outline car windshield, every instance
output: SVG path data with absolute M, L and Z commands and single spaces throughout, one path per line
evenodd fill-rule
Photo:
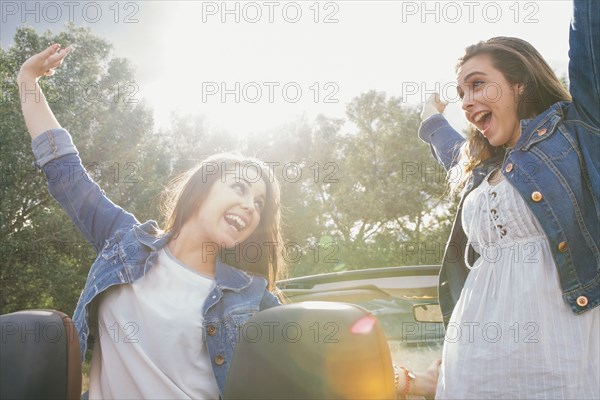
M 405 266 L 403 267 L 379 268 L 317 275 L 290 279 L 278 282 L 278 286 L 283 292 L 287 300 L 294 303 L 302 301 L 334 301 L 354 304 L 363 307 L 377 317 L 386 335 L 393 362 L 414 370 L 424 370 L 435 360 L 441 357 L 444 329 L 441 317 L 435 322 L 416 321 L 413 306 L 422 305 L 424 309 L 433 304 L 437 304 L 437 287 L 439 266 Z

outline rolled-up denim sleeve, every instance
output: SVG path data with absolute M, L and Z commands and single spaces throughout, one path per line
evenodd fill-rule
M 35 138 L 32 143 L 32 148 L 36 159 L 35 163 L 38 168 L 42 169 L 47 181 L 49 194 L 56 200 L 89 242 L 99 251 L 107 240 L 119 230 L 129 228 L 139 223 L 134 216 L 113 203 L 89 175 L 83 165 L 69 133 L 63 129 L 52 129 Z
M 47 131 L 35 138 L 32 142 L 32 148 L 35 158 L 35 165 L 41 169 L 50 161 L 57 159 L 68 154 L 78 154 L 77 150 L 68 132 L 64 129 L 53 129 Z
M 570 91 L 575 105 L 584 119 L 594 126 L 600 127 L 600 0 L 575 0 L 573 4 L 573 13 L 569 39 L 569 71 Z
M 437 114 L 428 118 L 421 123 L 418 134 L 423 141 L 429 144 L 433 157 L 448 171 L 457 163 L 460 155 L 460 148 L 465 139 L 455 130 L 451 126 L 442 114 Z

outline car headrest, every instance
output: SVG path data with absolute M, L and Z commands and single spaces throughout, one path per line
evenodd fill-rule
M 81 355 L 78 336 L 72 321 L 65 313 L 52 310 L 27 310 L 0 316 L 0 399 L 79 399 L 81 395 Z
M 386 338 L 376 318 L 362 308 L 350 304 L 331 302 L 302 302 L 268 309 L 255 314 L 239 331 L 223 399 L 397 399 L 392 362 Z

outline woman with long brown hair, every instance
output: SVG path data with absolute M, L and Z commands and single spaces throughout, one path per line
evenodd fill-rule
M 89 398 L 169 398 L 218 398 L 222 396 L 234 347 L 242 326 L 257 311 L 280 304 L 273 292 L 275 280 L 283 265 L 280 228 L 279 185 L 266 165 L 257 160 L 228 154 L 209 158 L 176 181 L 167 195 L 166 230 L 162 231 L 154 221 L 140 222 L 131 214 L 111 202 L 95 182 L 88 177 L 70 135 L 56 120 L 38 84 L 39 77 L 52 75 L 72 49 L 55 44 L 30 58 L 22 65 L 17 79 L 21 93 L 23 115 L 30 134 L 37 165 L 47 176 L 49 190 L 84 236 L 98 251 L 73 317 L 78 332 L 83 357 L 89 342 L 93 343 Z
M 458 212 L 445 253 L 440 274 L 439 299 L 447 328 L 436 398 L 554 398 L 567 399 L 600 398 L 600 344 L 598 340 L 600 321 L 600 79 L 600 1 L 576 0 L 570 33 L 569 69 L 570 91 L 566 90 L 536 49 L 524 40 L 510 37 L 497 37 L 469 46 L 457 66 L 457 88 L 471 132 L 466 140 L 451 127 L 442 114 L 446 105 L 433 95 L 424 106 L 419 136 L 430 145 L 434 156 L 450 173 L 450 183 L 455 193 L 460 192 Z

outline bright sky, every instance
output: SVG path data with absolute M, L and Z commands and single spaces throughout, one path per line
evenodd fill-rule
M 42 33 L 45 29 L 61 30 L 68 21 L 89 26 L 98 34 L 114 44 L 116 56 L 129 58 L 137 70 L 134 99 L 144 99 L 154 109 L 157 126 L 167 126 L 171 111 L 205 114 L 211 126 L 243 134 L 255 131 L 269 130 L 305 115 L 311 120 L 319 113 L 332 117 L 344 117 L 345 105 L 359 94 L 372 89 L 403 97 L 408 104 L 418 105 L 437 87 L 451 103 L 446 111 L 452 124 L 460 130 L 464 124 L 454 92 L 454 65 L 466 46 L 483 39 L 500 35 L 521 37 L 531 42 L 549 62 L 559 76 L 567 72 L 568 28 L 571 12 L 571 1 L 358 1 L 226 1 L 144 1 L 140 2 L 92 1 L 37 2 L 1 1 L 1 44 L 4 49 L 11 45 L 15 27 L 26 23 Z

